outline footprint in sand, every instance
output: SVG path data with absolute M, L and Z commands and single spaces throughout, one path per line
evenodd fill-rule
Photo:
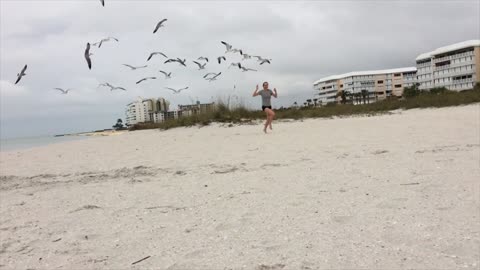
M 76 209 L 77 210 L 70 211 L 70 213 L 72 213 L 84 210 L 100 209 L 102 208 L 95 205 L 86 205 L 81 207 Z

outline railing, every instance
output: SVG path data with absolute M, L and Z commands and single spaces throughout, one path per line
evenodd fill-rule
M 467 52 L 446 56 L 439 58 L 434 58 L 433 61 L 435 62 L 439 62 L 447 60 L 455 59 L 463 57 L 475 55 L 473 51 L 469 51 Z

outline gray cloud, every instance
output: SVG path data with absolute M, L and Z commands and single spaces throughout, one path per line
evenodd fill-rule
M 204 102 L 230 95 L 236 95 L 252 108 L 257 108 L 261 101 L 250 97 L 255 85 L 266 80 L 279 90 L 280 98 L 274 102 L 278 106 L 301 102 L 313 96 L 312 82 L 324 76 L 357 70 L 393 68 L 414 65 L 414 59 L 420 53 L 463 40 L 480 38 L 480 3 L 476 1 L 381 1 L 255 2 L 251 1 L 219 2 L 108 1 L 104 9 L 95 1 L 1 1 L 0 16 L 0 104 L 1 136 L 58 133 L 108 127 L 119 117 L 123 118 L 125 105 L 138 97 L 165 97 L 175 105 L 189 102 L 197 98 Z M 202 55 L 212 59 L 224 53 L 220 40 L 225 40 L 251 54 L 263 55 L 273 59 L 272 64 L 259 66 L 255 60 L 243 61 L 246 66 L 259 69 L 259 72 L 245 73 L 214 63 L 207 64 L 208 71 L 223 72 L 219 82 L 209 83 L 202 79 L 203 71 L 198 71 L 191 61 Z M 169 56 L 189 59 L 189 68 L 184 68 L 174 64 L 163 64 L 161 57 L 152 59 L 147 70 L 130 71 L 120 64 L 144 65 L 150 51 L 164 51 Z M 93 42 L 107 36 L 117 36 L 121 41 L 105 43 L 101 49 L 93 49 L 93 70 L 89 71 L 83 58 L 83 51 L 87 41 Z M 110 92 L 106 89 L 97 89 L 97 85 L 105 81 L 127 88 L 128 92 Z M 17 87 L 11 84 L 24 63 L 29 65 L 28 74 Z M 178 87 L 191 86 L 185 94 L 173 95 L 164 89 L 165 86 Z M 161 18 L 168 18 L 166 26 L 155 35 L 151 34 L 155 25 Z M 70 95 L 59 95 L 52 87 L 74 88 Z M 159 76 L 158 80 L 135 85 L 142 76 Z M 165 81 L 159 69 L 173 72 L 174 78 Z M 239 56 L 227 54 L 228 62 L 241 60 Z

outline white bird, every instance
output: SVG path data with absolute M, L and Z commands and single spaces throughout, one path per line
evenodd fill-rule
M 243 59 L 241 60 L 251 59 L 252 56 L 248 54 L 244 53 L 243 55 Z
M 256 61 L 260 62 L 260 66 L 261 65 L 265 63 L 269 63 L 270 65 L 270 61 L 273 59 L 262 58 L 264 57 L 258 56 L 252 56 L 255 57 L 259 60 Z
M 216 73 L 210 73 L 212 72 L 208 73 L 207 74 L 202 77 L 205 78 L 206 78 L 211 75 L 216 75 Z
M 138 84 L 144 81 L 151 79 L 156 79 L 156 77 L 147 77 L 143 78 L 140 80 L 135 83 Z
M 229 68 L 233 66 L 235 66 L 239 68 L 240 70 L 242 68 L 241 63 L 237 62 L 239 63 L 231 63 L 229 67 Z
M 243 55 L 243 51 L 241 49 L 237 49 L 235 48 L 233 49 L 229 52 L 235 53 L 239 52 L 242 56 Z
M 103 83 L 102 83 L 97 86 L 97 89 L 101 87 L 114 87 L 112 85 L 107 82 Z
M 148 58 L 147 61 L 148 61 L 154 56 L 159 54 L 165 57 L 166 58 L 168 58 L 164 53 L 160 52 L 152 52 Z
M 22 77 L 26 75 L 25 70 L 26 72 L 27 66 L 26 64 L 21 71 L 21 72 L 17 74 L 17 79 L 15 83 L 16 84 L 20 81 Z
M 251 71 L 257 71 L 257 70 L 249 68 L 243 67 L 241 67 L 242 71 L 242 72 Z
M 217 57 L 217 60 L 220 65 L 222 58 L 225 62 L 226 60 L 226 58 L 224 56 L 221 56 Z
M 186 59 L 182 60 L 179 58 L 177 58 L 177 62 L 186 67 Z
M 271 59 L 264 59 L 260 62 L 260 66 L 261 65 L 265 63 L 271 64 L 270 60 L 271 62 Z
M 165 75 L 165 79 L 170 79 L 171 77 L 172 72 L 167 73 L 167 72 L 160 70 L 159 72 L 163 73 Z
M 204 63 L 203 65 L 196 61 L 192 61 L 199 66 L 199 70 L 205 69 L 205 67 L 207 63 Z
M 106 42 L 113 40 L 118 41 L 116 42 L 120 41 L 116 38 L 114 37 L 109 37 L 102 39 L 98 42 L 91 44 L 95 46 L 96 46 L 97 44 L 99 49 L 103 43 Z
M 104 0 L 100 0 L 100 1 L 103 7 L 104 5 L 105 7 L 105 1 Z
M 90 52 L 90 43 L 87 43 L 86 50 L 85 48 L 84 56 L 87 62 L 87 64 L 89 68 L 90 70 L 92 66 L 92 64 L 91 60 L 90 55 L 93 55 Z
M 221 72 L 220 72 L 214 76 L 210 78 L 207 79 L 210 81 L 210 82 L 216 80 L 216 79 L 220 74 L 221 76 Z
M 125 88 L 121 87 L 112 87 L 110 90 L 110 91 L 119 90 L 127 91 Z
M 141 69 L 142 68 L 146 68 L 147 66 L 147 65 L 135 67 L 127 64 L 121 64 L 128 67 L 132 70 Z
M 169 87 L 165 87 L 165 88 L 170 90 L 173 91 L 174 94 L 177 94 L 184 90 L 188 89 L 189 87 L 182 88 L 177 90 L 178 89 L 174 89 Z
M 62 94 L 68 94 L 68 92 L 72 89 L 67 89 L 65 90 L 61 88 L 54 88 L 54 90 L 58 90 L 62 92 Z
M 207 62 L 210 60 L 206 57 L 200 57 L 196 60 L 205 60 Z
M 153 32 L 155 34 L 158 30 L 160 27 L 164 27 L 163 23 L 168 20 L 166 19 L 164 19 L 159 22 L 157 24 Z
M 226 49 L 226 52 L 230 52 L 232 48 L 232 45 L 228 44 L 227 42 L 221 41 L 222 44 L 225 45 Z

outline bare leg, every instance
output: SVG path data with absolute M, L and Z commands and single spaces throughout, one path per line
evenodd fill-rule
M 268 112 L 265 114 L 267 115 L 265 124 L 264 125 L 264 130 L 263 128 L 264 133 L 267 133 L 267 128 L 269 124 L 269 119 Z

